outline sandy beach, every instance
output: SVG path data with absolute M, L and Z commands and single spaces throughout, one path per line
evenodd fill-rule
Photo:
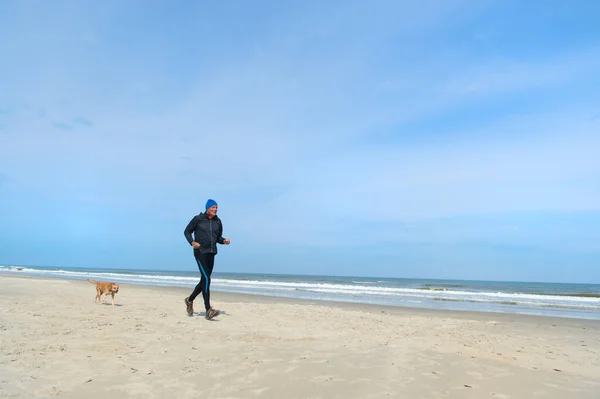
M 95 290 L 93 285 L 83 281 L 0 276 L 0 398 L 146 398 L 407 398 L 600 398 L 600 321 L 466 312 L 437 311 L 293 300 L 213 292 L 214 305 L 225 313 L 208 322 L 200 313 L 188 318 L 183 301 L 188 289 L 122 285 L 114 306 L 94 303 Z M 203 310 L 199 299 L 195 310 Z

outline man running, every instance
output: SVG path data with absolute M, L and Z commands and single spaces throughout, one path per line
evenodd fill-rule
M 217 215 L 218 205 L 214 200 L 209 199 L 206 204 L 204 213 L 201 213 L 193 218 L 184 230 L 185 237 L 190 245 L 194 248 L 193 251 L 196 262 L 201 274 L 201 279 L 190 296 L 184 299 L 188 315 L 193 315 L 193 300 L 202 292 L 206 313 L 206 319 L 210 320 L 219 314 L 220 312 L 210 306 L 210 286 L 215 257 L 217 253 L 217 244 L 230 245 L 230 240 L 222 237 L 223 228 L 222 223 Z M 192 232 L 194 236 L 192 239 Z

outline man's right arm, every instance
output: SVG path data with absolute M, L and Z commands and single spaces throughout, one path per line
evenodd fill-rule
M 184 235 L 189 244 L 192 245 L 193 240 L 192 233 L 196 227 L 197 221 L 195 216 L 188 224 L 185 229 L 184 231 Z

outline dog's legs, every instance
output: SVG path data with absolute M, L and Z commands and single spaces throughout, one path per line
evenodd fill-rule
M 114 299 L 115 294 L 113 293 L 111 293 L 112 299 L 112 306 L 115 306 Z

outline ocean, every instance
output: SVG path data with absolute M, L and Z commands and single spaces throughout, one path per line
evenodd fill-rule
M 382 278 L 257 274 L 227 273 L 214 272 L 212 278 L 211 290 L 215 291 L 279 297 L 348 302 L 420 308 L 478 311 L 590 319 L 600 319 L 600 284 L 578 284 L 480 281 L 389 278 Z M 199 272 L 174 271 L 93 269 L 48 267 L 0 266 L 0 274 L 40 276 L 80 280 L 90 278 L 96 280 L 113 281 L 124 284 L 186 287 L 192 289 L 199 281 Z

